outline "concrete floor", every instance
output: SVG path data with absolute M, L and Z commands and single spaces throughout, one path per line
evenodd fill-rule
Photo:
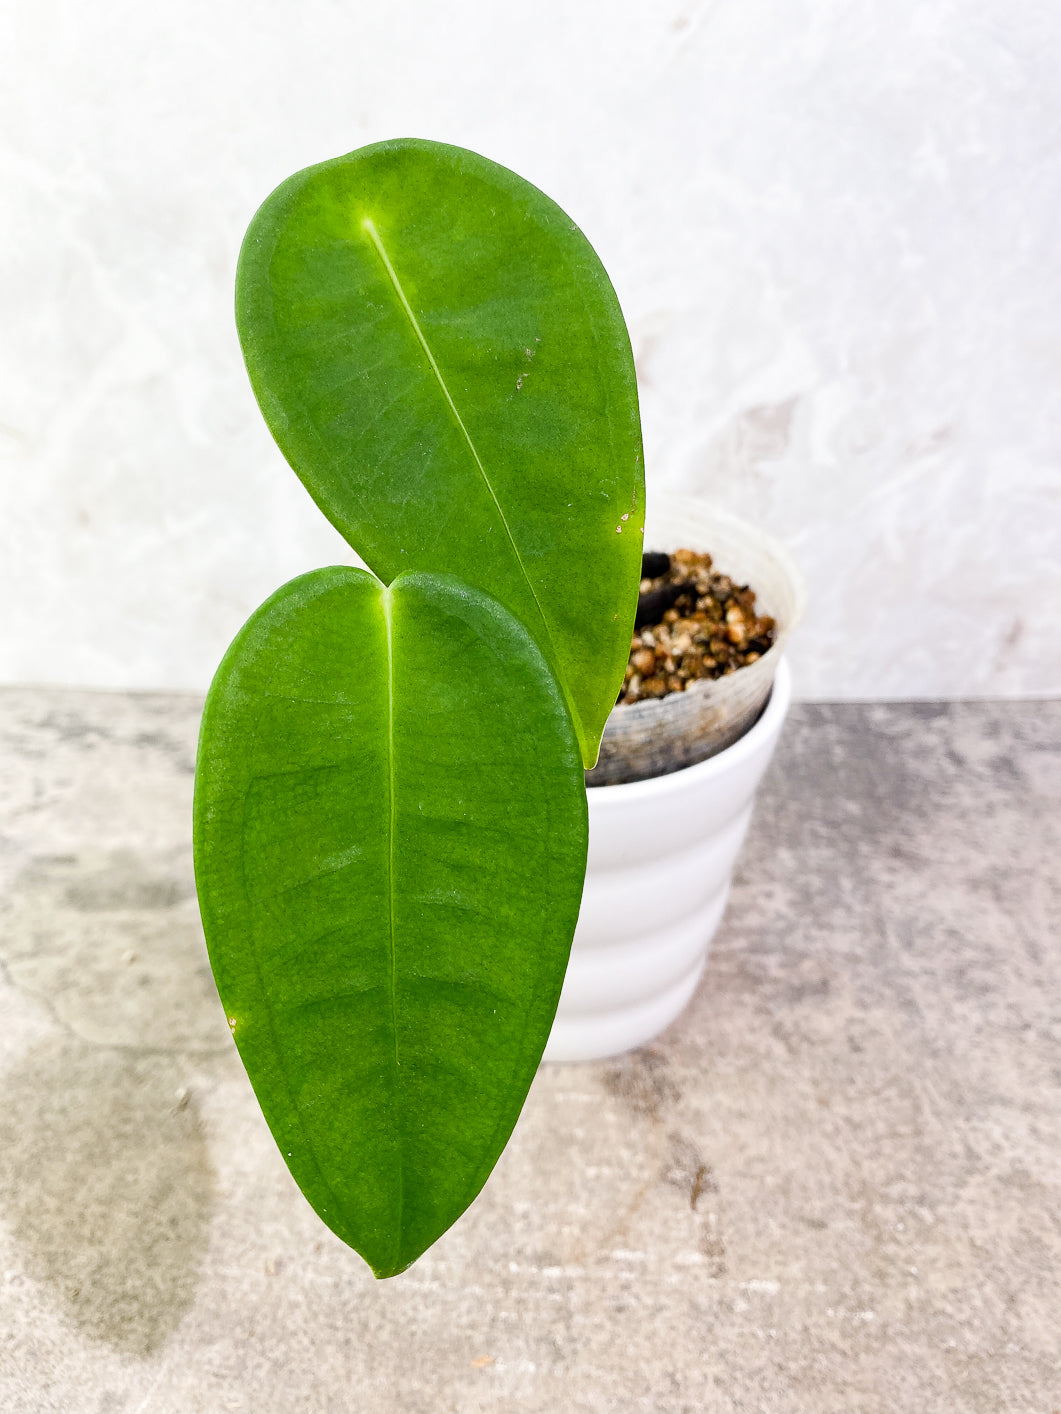
M 301 1201 L 256 1109 L 209 981 L 192 887 L 187 826 L 199 702 L 185 697 L 12 690 L 0 694 L 0 1067 L 0 1410 L 31 1414 L 150 1414 L 567 1411 L 777 1411 L 781 1414 L 1052 1413 L 1061 1401 L 1061 703 L 797 707 L 766 785 L 704 984 L 685 1016 L 657 1044 L 619 1061 L 543 1070 L 498 1171 L 466 1217 L 405 1276 L 379 1284 Z

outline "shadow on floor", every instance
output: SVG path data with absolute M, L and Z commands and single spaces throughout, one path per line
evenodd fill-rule
M 149 1355 L 174 1331 L 193 1301 L 214 1202 L 215 1182 L 195 1098 L 180 1086 L 180 1062 L 171 1056 L 140 1056 L 125 1050 L 54 1038 L 31 1049 L 4 1078 L 5 1103 L 0 1118 L 0 1209 L 14 1232 L 30 1275 L 48 1286 L 66 1314 L 85 1335 L 132 1355 Z

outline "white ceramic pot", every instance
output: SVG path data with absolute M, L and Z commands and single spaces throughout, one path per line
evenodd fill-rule
M 790 672 L 781 660 L 767 706 L 753 727 L 731 746 L 708 759 L 661 777 L 589 789 L 589 847 L 587 876 L 567 974 L 544 1059 L 554 1061 L 588 1060 L 618 1054 L 646 1043 L 676 1019 L 692 997 L 704 969 L 710 944 L 725 909 L 732 871 L 750 821 L 755 791 L 775 748 L 791 698 Z

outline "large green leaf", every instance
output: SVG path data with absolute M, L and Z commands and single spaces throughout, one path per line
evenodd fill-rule
M 531 637 L 500 605 L 450 577 L 409 574 L 387 589 L 365 571 L 330 567 L 285 585 L 252 616 L 227 653 L 211 688 L 203 719 L 195 799 L 196 876 L 211 962 L 233 1034 L 265 1115 L 296 1181 L 324 1221 L 385 1277 L 405 1268 L 458 1217 L 482 1186 L 509 1136 L 544 1048 L 558 999 L 580 901 L 586 849 L 586 806 L 579 750 L 561 694 Z
M 406 569 L 450 572 L 497 598 L 529 628 L 564 687 L 587 766 L 595 762 L 601 733 L 622 682 L 636 603 L 642 539 L 644 492 L 636 385 L 627 332 L 611 283 L 587 240 L 557 205 L 513 172 L 457 147 L 409 140 L 378 144 L 298 173 L 280 186 L 256 214 L 243 245 L 237 277 L 237 320 L 251 382 L 278 445 L 326 515 L 385 582 Z

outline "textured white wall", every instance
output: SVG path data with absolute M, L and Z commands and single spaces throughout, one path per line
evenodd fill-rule
M 362 0 L 186 0 L 179 8 L 126 0 L 9 0 L 0 17 L 0 441 L 4 553 L 1 564 L 2 680 L 202 688 L 240 621 L 286 577 L 348 556 L 269 441 L 245 381 L 231 319 L 231 281 L 242 230 L 259 201 L 290 171 L 374 140 L 411 134 L 464 144 L 518 170 L 565 206 L 601 252 L 627 313 L 640 371 L 649 483 L 699 490 L 787 539 L 806 570 L 812 604 L 793 656 L 804 698 L 1061 693 L 1061 84 L 1061 8 L 1052 0 L 713 0 L 544 0 L 518 7 L 487 0 L 406 0 L 372 7 Z

